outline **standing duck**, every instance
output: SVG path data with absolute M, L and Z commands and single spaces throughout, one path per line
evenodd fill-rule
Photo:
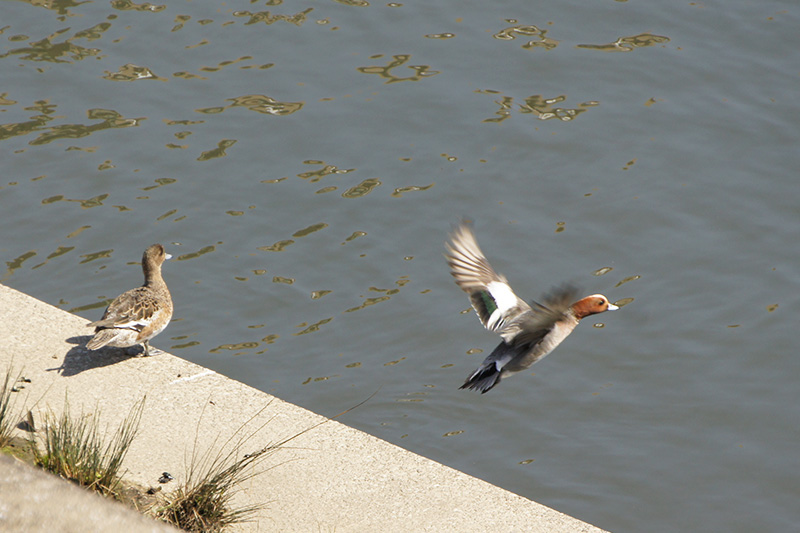
M 161 267 L 164 261 L 171 257 L 161 244 L 153 244 L 145 250 L 142 260 L 145 282 L 143 286 L 126 291 L 111 302 L 105 311 L 101 320 L 87 324 L 95 329 L 95 335 L 86 345 L 89 350 L 95 350 L 105 346 L 120 347 L 124 348 L 142 344 L 144 348 L 144 356 L 150 356 L 149 340 L 165 329 L 172 317 L 173 305 L 170 293 L 161 273 Z
M 468 388 L 485 393 L 495 386 L 504 378 L 528 368 L 551 352 L 572 332 L 582 318 L 609 310 L 619 309 L 603 295 L 595 294 L 575 301 L 577 296 L 575 288 L 570 286 L 559 287 L 543 297 L 542 303 L 532 301 L 530 305 L 518 297 L 513 291 L 504 276 L 496 273 L 485 257 L 478 245 L 471 226 L 462 222 L 451 233 L 450 240 L 446 245 L 446 256 L 452 275 L 459 287 L 469 295 L 473 307 L 482 323 L 489 330 L 497 333 L 504 339 L 495 349 L 466 380 L 461 389 Z

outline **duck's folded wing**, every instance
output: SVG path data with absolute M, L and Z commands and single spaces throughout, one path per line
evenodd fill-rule
M 455 228 L 450 236 L 450 241 L 446 243 L 446 257 L 453 277 L 460 288 L 469 295 L 472 305 L 483 325 L 491 331 L 497 332 L 506 339 L 507 334 L 505 330 L 520 314 L 530 311 L 530 306 L 513 292 L 505 277 L 495 272 L 480 249 L 470 226 L 463 223 Z
M 114 300 L 107 308 L 102 319 L 98 321 L 90 323 L 89 326 L 103 328 L 112 328 L 133 329 L 139 331 L 146 327 L 153 317 L 162 307 L 159 300 L 142 287 L 125 292 Z

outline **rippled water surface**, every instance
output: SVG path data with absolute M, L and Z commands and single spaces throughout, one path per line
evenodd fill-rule
M 378 392 L 342 422 L 613 531 L 789 531 L 800 521 L 800 390 L 796 335 L 800 222 L 799 137 L 800 9 L 794 2 L 523 1 L 498 3 L 276 0 L 267 2 L 3 2 L 0 26 L 1 282 L 89 319 L 98 319 L 108 299 L 142 282 L 138 261 L 146 245 L 161 241 L 174 257 L 164 271 L 176 303 L 175 319 L 154 345 L 325 415 L 333 415 Z M 625 305 L 620 311 L 589 318 L 552 356 L 483 396 L 457 389 L 498 340 L 483 330 L 448 273 L 442 254 L 447 231 L 461 216 L 473 219 L 484 251 L 522 297 L 531 298 L 566 280 Z

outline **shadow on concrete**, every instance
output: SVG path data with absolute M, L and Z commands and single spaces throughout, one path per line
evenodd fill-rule
M 83 335 L 69 338 L 65 340 L 74 346 L 66 354 L 61 366 L 47 369 L 47 371 L 57 371 L 63 376 L 67 377 L 76 375 L 87 370 L 109 366 L 130 358 L 139 356 L 145 349 L 141 346 L 126 348 L 105 347 L 92 351 L 87 349 L 86 345 L 93 335 Z

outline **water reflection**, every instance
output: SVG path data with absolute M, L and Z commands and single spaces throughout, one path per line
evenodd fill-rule
M 109 194 L 105 193 L 88 199 L 70 199 L 66 198 L 62 195 L 57 195 L 43 199 L 41 202 L 44 205 L 62 201 L 79 203 L 82 209 L 87 209 L 103 205 L 103 201 L 108 198 Z
M 615 287 L 618 287 L 626 283 L 637 280 L 641 278 L 641 276 L 637 275 L 632 275 L 634 276 L 629 276 L 623 279 L 616 284 Z
M 293 15 L 272 15 L 270 11 L 265 11 L 252 13 L 249 11 L 237 11 L 233 13 L 233 17 L 250 17 L 244 25 L 250 25 L 262 22 L 268 25 L 274 24 L 276 22 L 283 21 L 294 25 L 299 26 L 306 22 L 308 13 L 312 12 L 314 8 L 307 8 L 307 9 Z
M 243 107 L 251 111 L 278 116 L 288 115 L 298 111 L 303 108 L 304 102 L 282 102 L 265 95 L 245 95 L 239 97 L 226 99 L 227 101 L 234 102 L 230 105 L 196 109 L 197 113 L 212 114 L 218 114 L 235 107 Z
M 115 72 L 105 71 L 105 75 L 101 77 L 111 81 L 134 81 L 146 79 L 161 81 L 169 81 L 166 79 L 158 76 L 148 68 L 135 65 L 130 63 L 121 67 Z
M 523 99 L 524 104 L 518 104 L 517 112 L 521 114 L 532 114 L 539 120 L 557 119 L 566 122 L 571 121 L 589 108 L 599 106 L 599 101 L 589 101 L 581 103 L 575 108 L 561 107 L 557 105 L 567 100 L 566 94 L 554 97 L 546 98 L 541 95 L 533 95 Z M 503 96 L 494 102 L 500 107 L 495 113 L 496 117 L 484 119 L 484 123 L 500 123 L 511 117 L 513 106 L 514 98 L 509 96 Z M 479 94 L 500 95 L 499 91 L 488 89 L 474 91 Z
M 310 325 L 304 322 L 296 326 L 298 328 L 304 328 L 302 331 L 294 333 L 293 336 L 298 336 L 319 331 L 320 327 L 331 322 L 334 317 L 328 317 Z
M 410 283 L 408 276 L 403 276 L 395 282 L 395 288 L 383 288 L 371 286 L 367 289 L 367 293 L 378 293 L 379 296 L 368 297 L 363 294 L 359 297 L 363 300 L 360 305 L 343 309 L 342 314 L 360 311 L 389 300 L 393 296 L 398 294 L 403 287 Z M 248 350 L 253 350 L 264 344 L 272 344 L 278 340 L 279 335 L 271 334 L 258 340 L 246 340 L 232 344 L 225 344 L 212 349 L 209 353 L 220 353 L 224 351 L 236 351 L 238 355 Z M 300 330 L 293 333 L 294 337 L 320 332 L 322 327 L 332 322 L 336 316 L 329 316 L 312 322 L 305 321 L 295 325 L 295 328 Z M 280 284 L 293 285 L 295 281 L 294 277 L 274 276 L 272 282 Z M 311 299 L 318 300 L 334 291 L 328 290 L 317 290 L 311 292 Z M 384 366 L 393 366 L 405 360 L 406 356 L 384 363 Z M 248 329 L 256 329 L 264 326 L 259 324 L 258 326 L 248 326 Z M 247 278 L 235 278 L 241 281 L 248 281 Z M 262 353 L 267 350 L 263 350 L 255 353 Z M 361 366 L 358 364 L 351 367 Z
M 12 56 L 18 56 L 23 60 L 38 62 L 67 63 L 81 60 L 99 55 L 101 51 L 96 48 L 87 48 L 73 43 L 72 39 L 84 38 L 90 40 L 99 38 L 99 34 L 108 29 L 111 25 L 102 24 L 76 33 L 62 42 L 52 42 L 70 30 L 66 28 L 57 31 L 45 38 L 30 43 L 29 46 L 10 50 L 4 54 L 0 55 L 0 59 Z
M 33 146 L 47 144 L 59 139 L 70 138 L 82 138 L 103 130 L 136 127 L 144 118 L 129 119 L 112 110 L 95 108 L 87 110 L 87 117 L 91 120 L 100 120 L 100 123 L 92 124 L 66 124 L 46 127 L 48 123 L 56 119 L 54 115 L 57 106 L 46 100 L 39 100 L 32 106 L 23 108 L 27 111 L 36 111 L 40 113 L 31 117 L 29 121 L 23 122 L 0 124 L 0 141 L 19 136 L 24 136 L 36 132 L 41 132 L 37 138 L 28 143 Z
M 370 5 L 368 1 L 364 0 L 335 0 L 335 2 L 344 5 L 348 6 L 361 7 L 366 7 Z
M 45 265 L 50 261 L 48 260 L 58 257 L 67 253 L 71 251 L 76 248 L 73 246 L 59 246 L 55 251 L 48 255 L 45 261 L 36 265 L 31 268 L 36 269 Z
M 79 263 L 84 264 L 100 259 L 105 259 L 110 258 L 112 253 L 113 253 L 113 249 L 109 249 L 107 250 L 103 250 L 96 252 L 85 254 L 79 256 L 84 259 Z
M 36 7 L 48 9 L 54 11 L 60 15 L 58 19 L 63 21 L 68 16 L 76 16 L 69 12 L 69 8 L 77 7 L 83 4 L 90 3 L 90 0 L 79 1 L 67 0 L 21 0 L 24 2 Z
M 206 254 L 216 251 L 216 245 L 210 245 L 203 247 L 197 251 L 180 255 L 174 261 L 182 261 L 186 260 L 195 259 Z M 218 242 L 217 245 L 222 244 L 222 242 Z
M 261 95 L 248 95 L 235 98 L 227 99 L 233 103 L 229 107 L 244 107 L 251 111 L 279 116 L 288 115 L 300 110 L 303 106 L 303 102 L 281 102 L 267 96 Z
M 455 37 L 455 34 L 451 33 L 442 33 L 440 34 L 429 34 L 424 36 L 425 38 L 436 39 L 450 39 Z
M 5 281 L 12 276 L 15 270 L 21 268 L 24 262 L 31 258 L 36 256 L 38 252 L 31 250 L 24 253 L 10 261 L 6 261 L 6 265 L 7 269 L 6 273 L 0 281 Z
M 356 239 L 367 235 L 367 233 L 363 231 L 355 231 L 349 236 L 345 239 L 345 242 L 340 243 L 343 245 Z
M 646 33 L 637 35 L 626 37 L 621 37 L 611 43 L 597 45 L 591 44 L 580 44 L 576 46 L 578 48 L 596 50 L 607 52 L 630 52 L 637 48 L 648 47 L 668 42 L 671 40 L 667 37 Z
M 315 290 L 317 291 L 312 291 L 311 295 L 311 299 L 319 299 L 333 292 L 330 290 Z
M 243 61 L 252 60 L 253 56 L 243 56 L 237 59 L 221 61 L 216 67 L 201 67 L 200 70 L 204 72 L 212 73 L 221 71 L 225 67 L 236 64 Z M 264 70 L 273 67 L 275 63 L 266 63 L 268 64 L 256 65 L 245 65 L 238 67 L 242 70 L 254 68 Z M 192 46 L 194 47 L 206 44 L 209 44 L 206 40 L 197 45 Z
M 263 246 L 257 247 L 258 251 L 279 252 L 286 250 L 285 249 L 296 242 L 292 239 L 285 239 L 268 246 Z M 292 237 L 299 238 L 303 237 L 320 230 L 328 227 L 328 224 L 321 222 L 319 223 L 313 224 L 303 229 L 297 231 L 293 233 Z
M 313 224 L 303 229 L 299 230 L 293 234 L 293 237 L 303 237 L 320 230 L 328 227 L 328 224 L 320 222 L 320 223 Z
M 263 251 L 276 252 L 280 252 L 285 250 L 288 246 L 292 245 L 296 241 L 289 239 L 278 241 L 272 245 L 266 246 L 257 247 L 257 249 Z
M 423 65 L 405 65 L 411 60 L 411 55 L 402 54 L 392 56 L 393 60 L 389 61 L 385 66 L 374 66 L 358 67 L 357 71 L 367 74 L 375 74 L 387 80 L 386 84 L 405 81 L 419 81 L 425 78 L 439 74 L 438 71 L 429 70 L 431 66 Z M 392 71 L 404 65 L 416 73 L 406 77 L 395 75 Z M 381 54 L 370 57 L 372 59 L 379 59 L 384 56 Z
M 166 5 L 155 5 L 147 2 L 139 4 L 135 3 L 131 0 L 112 0 L 111 5 L 113 8 L 121 11 L 140 11 L 153 12 L 153 13 L 162 11 L 166 9 Z
M 246 350 L 254 348 L 258 346 L 258 343 L 254 342 L 241 342 L 243 343 L 225 344 L 221 345 L 208 351 L 211 353 L 219 353 L 223 351 L 229 351 Z M 232 355 L 239 355 L 245 352 L 240 352 Z
M 562 121 L 569 121 L 585 111 L 589 107 L 593 107 L 600 104 L 595 101 L 585 102 L 577 105 L 580 108 L 567 108 L 557 107 L 556 104 L 566 101 L 566 96 L 562 95 L 552 98 L 545 98 L 540 95 L 533 95 L 524 99 L 525 103 L 520 105 L 519 113 L 531 113 L 541 120 L 558 119 Z
M 224 139 L 218 142 L 217 148 L 210 150 L 202 152 L 200 156 L 196 159 L 199 161 L 206 161 L 217 158 L 223 157 L 227 156 L 226 149 L 234 145 L 238 141 L 231 139 Z
M 342 197 L 350 199 L 355 198 L 359 198 L 365 196 L 371 192 L 377 187 L 381 185 L 381 181 L 376 178 L 369 178 L 354 186 L 342 193 Z
M 313 160 L 307 160 L 302 162 L 303 164 L 312 165 L 321 165 L 321 168 L 315 170 L 297 174 L 298 177 L 309 180 L 312 183 L 318 182 L 326 176 L 337 174 L 345 174 L 356 170 L 355 168 L 347 169 L 341 169 L 334 165 L 327 164 L 323 161 Z
M 158 188 L 162 186 L 169 185 L 177 182 L 177 179 L 171 178 L 159 178 L 154 180 L 156 185 L 147 186 L 139 189 L 145 191 L 149 191 Z
M 492 36 L 496 39 L 503 40 L 514 40 L 518 35 L 526 37 L 533 36 L 537 37 L 522 45 L 522 48 L 528 49 L 541 48 L 548 50 L 552 50 L 558 45 L 559 41 L 546 37 L 547 30 L 543 30 L 534 25 L 517 25 L 503 29 Z M 506 21 L 514 25 L 516 20 L 510 19 Z
M 394 197 L 398 198 L 402 197 L 404 193 L 419 191 L 424 191 L 428 190 L 434 186 L 433 182 L 431 184 L 424 186 L 416 186 L 414 185 L 395 188 L 394 192 L 391 195 Z

